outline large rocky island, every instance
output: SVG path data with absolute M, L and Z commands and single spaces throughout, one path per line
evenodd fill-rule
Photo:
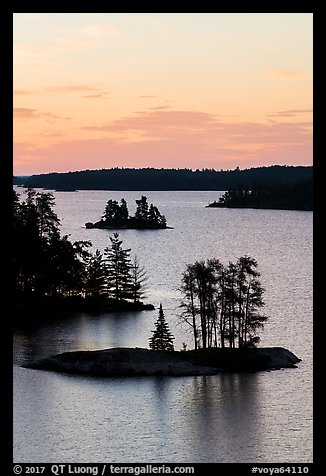
M 272 370 L 284 368 L 295 368 L 300 359 L 287 349 L 280 347 L 270 347 L 268 348 L 238 349 L 226 349 L 216 348 L 185 351 L 156 351 L 140 348 L 116 348 L 92 351 L 79 351 L 62 353 L 32 362 L 24 366 L 28 368 L 78 374 L 96 375 L 109 377 L 132 376 L 178 376 L 213 375 L 222 372 L 252 372 L 266 370 Z

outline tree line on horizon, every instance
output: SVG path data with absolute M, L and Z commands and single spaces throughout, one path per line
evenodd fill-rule
M 14 177 L 14 184 L 35 188 L 44 188 L 48 190 L 138 190 L 142 191 L 165 190 L 215 190 L 224 191 L 236 186 L 240 183 L 251 188 L 256 182 L 265 185 L 276 185 L 294 182 L 303 179 L 312 177 L 313 166 L 284 166 L 274 165 L 272 166 L 247 168 L 242 170 L 238 167 L 233 170 L 218 170 L 206 168 L 199 170 L 173 168 L 169 169 L 161 168 L 117 168 L 93 170 L 87 170 L 59 173 L 35 174 L 28 177 Z

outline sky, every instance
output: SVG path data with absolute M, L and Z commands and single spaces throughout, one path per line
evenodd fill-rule
M 312 100 L 313 13 L 13 13 L 14 156 L 13 161 L 14 174 L 19 175 L 117 167 L 212 168 L 220 170 L 276 165 L 312 165 Z

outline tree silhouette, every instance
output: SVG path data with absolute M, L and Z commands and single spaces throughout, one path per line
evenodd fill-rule
M 32 189 L 27 189 L 26 199 L 21 201 L 17 193 L 14 193 L 13 214 L 14 236 L 13 259 L 13 290 L 15 294 L 28 299 L 45 296 L 70 296 L 82 293 L 86 261 L 89 256 L 87 249 L 91 242 L 81 241 L 72 243 L 68 240 L 68 236 L 60 236 L 60 222 L 54 210 L 54 196 L 49 193 L 38 193 Z
M 159 315 L 157 320 L 155 324 L 155 329 L 156 330 L 152 331 L 153 335 L 149 340 L 149 345 L 152 350 L 169 351 L 173 351 L 174 347 L 173 342 L 174 338 L 165 319 L 164 313 L 163 311 L 162 304 L 160 304 L 159 311 Z
M 229 262 L 227 266 L 223 266 L 217 259 L 196 262 L 188 265 L 182 276 L 182 283 L 181 290 L 184 297 L 181 305 L 184 309 L 181 317 L 193 331 L 195 350 L 200 346 L 204 348 L 218 346 L 218 338 L 220 345 L 223 349 L 228 342 L 230 348 L 240 347 L 239 348 L 255 346 L 261 341 L 256 331 L 263 329 L 267 317 L 259 313 L 259 309 L 264 305 L 263 296 L 264 290 L 258 278 L 259 274 L 256 269 L 257 261 L 248 256 L 243 256 L 235 263 Z
M 141 297 L 145 297 L 147 288 L 146 283 L 148 279 L 146 272 L 144 268 L 140 266 L 139 261 L 137 256 L 135 256 L 131 266 L 131 298 L 135 304 L 140 301 Z
M 149 207 L 146 196 L 141 196 L 141 199 L 135 201 L 137 206 L 135 214 L 135 218 L 141 220 L 146 220 L 148 219 L 149 211 Z
M 106 278 L 107 294 L 117 300 L 130 298 L 132 277 L 131 276 L 131 264 L 130 255 L 131 249 L 123 249 L 122 246 L 123 241 L 119 239 L 119 233 L 115 232 L 110 238 L 111 246 L 105 248 L 104 252 L 106 268 Z
M 90 257 L 86 267 L 85 286 L 85 293 L 86 297 L 98 298 L 104 295 L 105 291 L 105 284 L 106 280 L 105 271 L 105 266 L 102 253 L 97 249 L 94 255 Z

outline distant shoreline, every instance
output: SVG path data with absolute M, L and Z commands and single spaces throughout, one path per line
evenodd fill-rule
M 239 206 L 241 205 L 234 206 L 228 205 L 216 202 L 212 202 L 211 204 L 205 206 L 205 208 L 215 208 L 242 209 L 253 209 L 258 210 L 256 209 L 269 210 L 279 210 L 296 211 L 313 212 L 313 208 L 292 208 L 283 206 L 283 207 L 261 206 L 245 206 L 247 205 Z
M 260 183 L 264 185 L 291 183 L 301 179 L 312 178 L 313 172 L 313 166 L 295 166 L 273 165 L 264 167 L 254 167 L 246 169 L 222 170 L 209 169 L 195 170 L 188 169 L 128 168 L 119 168 L 96 170 L 83 170 L 70 172 L 38 174 L 13 178 L 15 185 L 22 185 L 26 187 L 39 188 L 50 190 L 62 189 L 120 191 L 224 191 L 236 186 L 240 183 L 245 186 L 252 187 L 254 183 Z

